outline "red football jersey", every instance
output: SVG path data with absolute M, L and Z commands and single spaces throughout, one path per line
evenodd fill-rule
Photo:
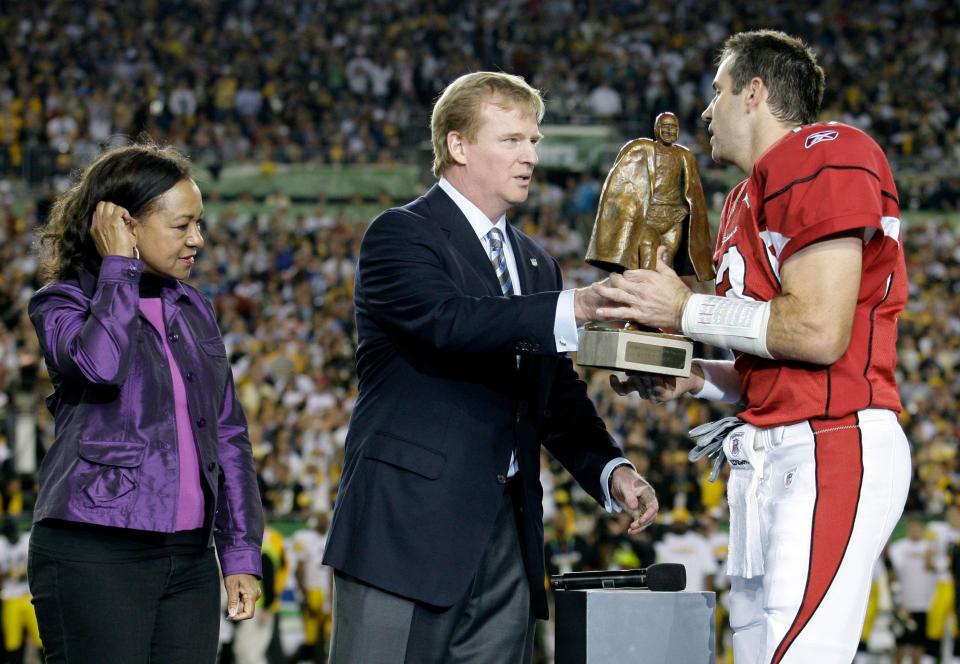
M 901 409 L 895 378 L 897 323 L 907 295 L 906 271 L 901 239 L 901 223 L 896 189 L 889 165 L 879 146 L 861 130 L 839 123 L 818 123 L 797 128 L 769 148 L 756 163 L 749 178 L 736 186 L 727 198 L 722 212 L 714 260 L 717 267 L 716 289 L 721 296 L 768 302 L 781 292 L 780 268 L 795 252 L 829 235 L 853 229 L 864 229 L 862 276 L 849 347 L 839 360 L 828 366 L 788 360 L 770 360 L 735 352 L 745 410 L 739 416 L 757 426 L 783 425 L 813 418 L 836 418 L 867 408 Z

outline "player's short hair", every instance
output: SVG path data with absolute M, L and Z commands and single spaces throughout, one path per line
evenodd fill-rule
M 753 77 L 759 77 L 768 88 L 769 94 L 767 103 L 773 115 L 782 122 L 804 124 L 815 122 L 820 109 L 825 85 L 825 74 L 811 48 L 802 40 L 779 31 L 769 30 L 756 30 L 733 35 L 724 42 L 717 63 L 731 55 L 735 56 L 730 72 L 732 80 L 732 94 L 739 94 Z
M 434 155 L 433 174 L 439 178 L 448 167 L 454 163 L 447 147 L 447 135 L 452 131 L 459 131 L 469 140 L 474 140 L 479 129 L 481 104 L 491 102 L 503 107 L 528 112 L 540 122 L 546 110 L 540 91 L 529 85 L 522 77 L 499 72 L 475 72 L 461 76 L 448 85 L 435 103 L 431 118 L 431 130 Z

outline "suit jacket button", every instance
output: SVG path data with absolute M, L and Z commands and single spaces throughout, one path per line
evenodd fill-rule
M 505 474 L 498 474 L 496 479 L 499 484 L 506 484 L 507 482 L 507 478 Z
M 216 463 L 214 462 L 209 462 L 207 465 L 207 470 L 212 472 L 216 467 Z

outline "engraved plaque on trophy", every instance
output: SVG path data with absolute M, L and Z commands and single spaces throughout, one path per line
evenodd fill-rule
M 658 115 L 655 125 L 656 139 L 640 138 L 632 140 L 623 146 L 603 185 L 596 218 L 586 257 L 588 263 L 611 272 L 622 272 L 629 269 L 655 269 L 658 249 L 663 246 L 666 252 L 666 261 L 679 275 L 695 275 L 699 281 L 713 280 L 712 250 L 706 205 L 695 158 L 688 148 L 675 143 L 679 135 L 679 122 L 674 114 L 669 112 Z M 689 376 L 694 342 L 682 336 L 646 327 L 630 321 L 590 322 L 581 330 L 576 360 L 580 365 L 627 371 L 640 371 L 675 376 Z

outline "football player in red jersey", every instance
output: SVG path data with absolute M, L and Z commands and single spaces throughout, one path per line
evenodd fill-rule
M 779 32 L 765 30 L 735 34 L 724 43 L 713 85 L 715 94 L 702 116 L 709 125 L 713 160 L 737 166 L 748 176 L 726 197 L 713 260 L 717 266 L 716 295 L 693 294 L 667 266 L 615 275 L 592 288 L 611 301 L 598 315 L 682 330 L 688 337 L 733 351 L 734 361 L 696 361 L 690 378 L 670 379 L 639 373 L 610 381 L 621 395 L 635 389 L 644 397 L 658 402 L 683 395 L 742 403 L 742 410 L 729 428 L 710 427 L 697 443 L 729 459 L 731 615 L 736 663 L 849 663 L 854 656 L 866 609 L 873 565 L 900 516 L 906 498 L 911 468 L 909 446 L 896 418 L 901 408 L 895 377 L 897 321 L 908 294 L 897 193 L 887 160 L 878 145 L 862 131 L 844 124 L 817 122 L 825 78 L 812 51 L 801 41 Z

